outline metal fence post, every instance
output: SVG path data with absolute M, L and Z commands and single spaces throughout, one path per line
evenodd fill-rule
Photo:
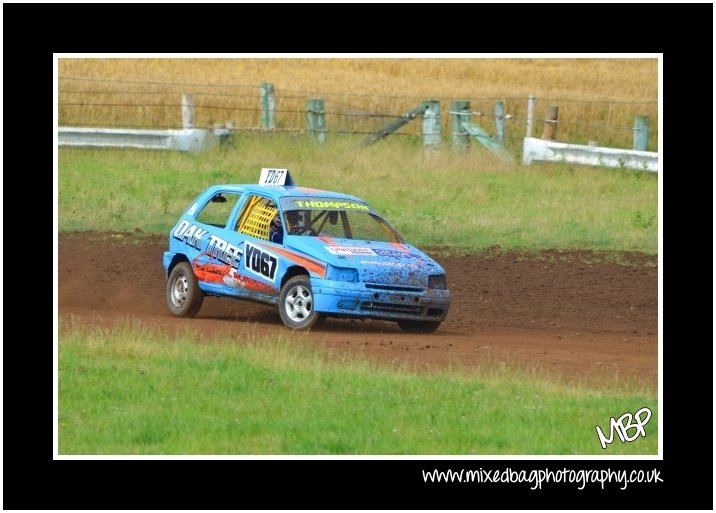
M 633 150 L 647 151 L 648 149 L 649 116 L 635 116 L 634 127 Z
M 558 106 L 551 106 L 548 110 L 544 120 L 544 126 L 543 130 L 542 139 L 549 140 L 556 140 L 557 129 L 558 119 Z
M 535 107 L 536 99 L 535 95 L 529 95 L 528 98 L 527 110 L 526 125 L 526 137 L 531 138 L 533 133 L 534 115 L 534 111 Z
M 495 112 L 496 134 L 496 139 L 500 145 L 505 146 L 505 104 L 503 100 L 497 100 L 495 106 Z
M 182 95 L 182 128 L 187 129 L 191 128 L 195 128 L 195 94 L 186 93 Z
M 423 114 L 423 146 L 439 146 L 441 137 L 440 120 L 440 105 L 438 101 L 434 100 L 428 100 L 423 103 L 427 107 Z
M 271 83 L 262 83 L 260 86 L 261 120 L 261 129 L 276 129 L 275 108 L 275 100 L 274 85 Z
M 450 110 L 452 134 L 452 145 L 454 149 L 464 150 L 469 147 L 469 134 L 463 129 L 463 121 L 469 121 L 470 104 L 469 101 L 456 100 L 451 102 L 451 110 Z

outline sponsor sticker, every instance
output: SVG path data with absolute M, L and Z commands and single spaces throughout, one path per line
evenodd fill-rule
M 406 251 L 402 251 L 387 249 L 375 249 L 374 251 L 376 255 L 381 256 L 402 259 L 409 258 L 413 259 L 420 258 L 419 256 L 412 253 Z
M 335 255 L 375 255 L 376 253 L 371 248 L 361 247 L 350 247 L 330 245 L 325 247 L 328 252 Z
M 370 265 L 386 267 L 411 268 L 417 269 L 419 267 L 416 263 L 395 262 L 383 261 L 379 261 L 361 260 L 360 263 L 362 265 Z
M 190 245 L 197 249 L 201 249 L 200 245 L 202 238 L 207 232 L 207 230 L 198 227 L 197 225 L 193 224 L 186 220 L 182 220 L 173 231 L 173 237 Z
M 370 209 L 367 205 L 348 201 L 325 200 L 313 199 L 308 199 L 306 200 L 293 200 L 293 202 L 297 208 L 304 209 L 332 209 L 355 210 L 369 211 Z

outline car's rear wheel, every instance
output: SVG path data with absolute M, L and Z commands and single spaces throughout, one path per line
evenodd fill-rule
M 281 289 L 278 306 L 279 314 L 282 321 L 286 326 L 296 330 L 307 330 L 323 319 L 323 315 L 316 312 L 314 308 L 314 300 L 309 277 L 304 275 L 299 275 L 288 280 Z
M 204 295 L 198 286 L 198 282 L 191 266 L 188 262 L 179 262 L 172 270 L 168 278 L 166 292 L 167 303 L 171 314 L 177 317 L 194 317 L 198 312 L 202 306 Z
M 403 320 L 399 320 L 398 324 L 401 329 L 407 332 L 420 333 L 430 333 L 436 331 L 441 324 L 441 321 L 425 321 Z

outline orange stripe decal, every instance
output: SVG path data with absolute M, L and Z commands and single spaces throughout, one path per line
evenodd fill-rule
M 273 246 L 269 246 L 262 243 L 258 243 L 268 250 L 279 254 L 300 265 L 320 276 L 321 278 L 325 278 L 326 272 L 326 268 L 325 264 L 315 260 L 292 252 L 284 249 Z

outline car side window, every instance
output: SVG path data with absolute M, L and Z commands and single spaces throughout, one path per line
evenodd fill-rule
M 237 220 L 235 229 L 240 233 L 248 235 L 265 240 L 269 240 L 270 234 L 270 225 L 272 220 L 278 212 L 278 208 L 272 200 L 258 195 L 251 195 L 247 200 L 242 211 Z
M 219 192 L 213 196 L 207 204 L 195 216 L 197 221 L 201 223 L 210 225 L 221 228 L 226 228 L 230 216 L 235 206 L 241 195 L 233 193 Z

